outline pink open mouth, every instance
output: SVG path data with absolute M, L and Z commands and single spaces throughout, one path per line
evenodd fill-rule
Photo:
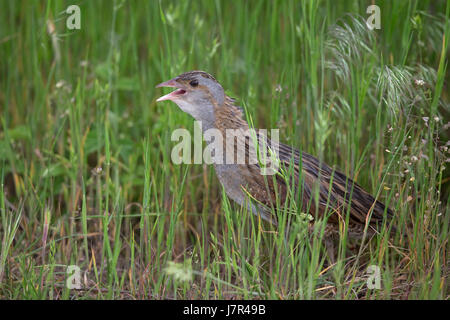
M 167 81 L 160 84 L 155 87 L 173 87 L 178 88 L 178 89 L 168 94 L 161 97 L 156 100 L 157 102 L 167 100 L 172 100 L 176 99 L 185 94 L 186 94 L 186 90 L 182 89 L 178 83 L 174 80 L 173 79 L 168 81 Z

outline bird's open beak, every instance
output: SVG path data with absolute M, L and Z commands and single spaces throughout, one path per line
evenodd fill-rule
M 179 98 L 186 93 L 186 90 L 184 90 L 182 85 L 178 83 L 175 79 L 171 79 L 171 80 L 161 83 L 156 86 L 156 88 L 163 87 L 173 87 L 178 89 L 174 91 L 157 99 L 156 101 L 158 102 L 166 100 L 174 100 L 178 98 Z

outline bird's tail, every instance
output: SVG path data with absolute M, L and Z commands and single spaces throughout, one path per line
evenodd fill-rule
M 369 224 L 379 230 L 379 229 L 384 221 L 389 223 L 394 218 L 394 213 L 390 208 L 380 201 L 376 199 L 355 182 L 339 172 L 336 172 L 336 183 L 341 185 L 339 188 L 334 188 L 337 194 L 341 195 L 339 198 L 345 198 L 344 202 L 350 203 L 351 219 L 356 220 L 355 222 L 363 224 L 368 220 Z M 342 194 L 342 183 L 346 185 L 346 191 L 344 197 Z

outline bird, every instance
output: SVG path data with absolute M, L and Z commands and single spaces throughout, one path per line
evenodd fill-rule
M 226 94 L 221 84 L 211 75 L 204 71 L 195 70 L 181 74 L 170 80 L 160 83 L 156 87 L 172 87 L 176 90 L 157 99 L 157 102 L 172 101 L 183 111 L 189 114 L 197 121 L 201 123 L 205 141 L 207 130 L 216 130 L 223 135 L 223 146 L 214 149 L 214 165 L 217 177 L 224 189 L 227 196 L 240 205 L 248 208 L 251 212 L 274 225 L 278 224 L 281 212 L 288 206 L 288 202 L 298 198 L 301 202 L 291 214 L 299 216 L 306 213 L 313 221 L 326 218 L 326 232 L 330 235 L 339 233 L 339 224 L 344 224 L 350 237 L 360 237 L 367 232 L 376 233 L 385 222 L 392 221 L 393 211 L 366 191 L 354 181 L 338 170 L 309 154 L 269 138 L 259 130 L 251 131 L 242 108 L 237 105 L 236 100 Z M 270 175 L 262 172 L 261 163 L 258 159 L 258 149 L 257 144 L 262 142 L 269 146 L 261 152 L 270 158 L 272 163 L 277 163 L 275 172 Z M 244 146 L 244 161 L 227 161 L 229 155 L 235 160 L 235 153 L 239 146 Z M 228 139 L 230 131 L 234 133 L 232 139 Z M 288 209 L 292 211 L 292 204 Z

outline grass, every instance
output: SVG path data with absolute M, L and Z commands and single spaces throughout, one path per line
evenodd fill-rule
M 450 1 L 376 1 L 381 10 L 381 30 L 368 31 L 364 23 L 368 1 L 113 1 L 10 1 L 1 2 L 0 19 L 0 166 L 0 298 L 6 299 L 448 299 L 449 197 L 449 104 L 447 63 Z M 308 232 L 304 215 L 289 216 L 285 211 L 277 228 L 262 222 L 227 199 L 210 165 L 174 165 L 171 161 L 171 131 L 184 127 L 193 133 L 193 120 L 170 103 L 155 104 L 161 93 L 154 85 L 193 68 L 211 72 L 231 95 L 240 99 L 257 128 L 279 128 L 281 140 L 335 165 L 394 210 L 397 232 L 390 238 L 386 229 L 359 247 L 341 233 L 336 264 L 328 265 L 322 237 L 324 222 L 316 222 L 313 233 Z M 81 30 L 67 30 L 65 8 L 77 3 L 81 10 Z M 82 290 L 67 289 L 67 265 L 78 265 L 82 272 Z M 366 284 L 368 265 L 380 266 L 381 289 L 369 289 Z M 288 207 L 296 209 L 294 198 Z

